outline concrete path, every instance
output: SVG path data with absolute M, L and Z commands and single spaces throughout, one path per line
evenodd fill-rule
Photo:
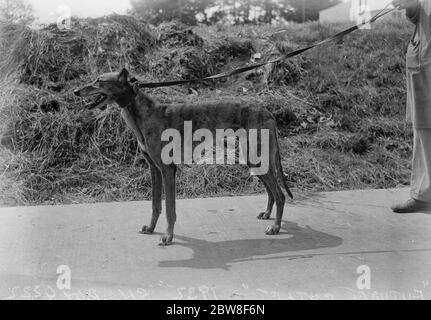
M 274 238 L 263 234 L 270 222 L 256 220 L 256 215 L 266 207 L 266 196 L 178 201 L 178 221 L 174 246 L 163 248 L 156 246 L 166 223 L 163 216 L 157 229 L 158 234 L 146 236 L 137 233 L 142 225 L 150 220 L 151 202 L 141 202 L 47 207 L 7 208 L 0 209 L 0 298 L 7 299 L 278 299 L 431 299 L 431 214 L 395 215 L 388 208 L 389 204 L 408 199 L 408 189 L 386 191 L 364 191 L 318 194 L 306 197 L 286 206 L 285 220 L 282 233 Z M 71 273 L 71 290 L 63 290 L 67 283 L 69 269 Z

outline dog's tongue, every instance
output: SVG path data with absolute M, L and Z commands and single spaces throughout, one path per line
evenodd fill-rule
M 105 97 L 102 95 L 101 95 L 97 97 L 95 101 L 87 104 L 86 107 L 89 109 L 93 109 L 97 107 L 100 103 L 104 101 Z

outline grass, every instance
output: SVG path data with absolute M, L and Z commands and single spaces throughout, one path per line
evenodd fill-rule
M 347 25 L 294 24 L 281 31 L 281 27 L 266 26 L 206 27 L 187 28 L 176 23 L 151 28 L 144 23 L 127 17 L 112 16 L 104 19 L 75 20 L 72 32 L 60 32 L 53 26 L 37 31 L 15 26 L 0 26 L 0 39 L 9 39 L 0 42 L 0 69 L 5 76 L 0 79 L 0 128 L 2 135 L 0 150 L 0 204 L 4 206 L 101 202 L 149 199 L 151 194 L 149 171 L 132 134 L 126 127 L 116 107 L 112 106 L 104 111 L 86 111 L 82 101 L 74 97 L 71 91 L 100 73 L 126 66 L 145 80 L 168 80 L 210 75 L 244 65 L 258 52 L 264 59 L 324 39 Z M 298 192 L 380 188 L 387 188 L 408 185 L 409 179 L 412 133 L 405 121 L 405 101 L 404 54 L 412 29 L 406 22 L 389 21 L 377 24 L 372 30 L 363 30 L 345 38 L 343 43 L 316 49 L 297 58 L 260 70 L 219 82 L 149 90 L 149 94 L 163 102 L 193 102 L 211 98 L 238 97 L 255 100 L 273 112 L 277 119 L 282 136 L 281 142 L 283 163 L 288 179 Z M 242 167 L 195 166 L 180 168 L 177 188 L 179 198 L 254 194 L 264 192 L 263 186 Z

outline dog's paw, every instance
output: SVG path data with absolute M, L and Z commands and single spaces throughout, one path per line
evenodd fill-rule
M 271 212 L 263 212 L 261 213 L 257 216 L 258 221 L 259 220 L 269 220 L 271 217 Z
M 173 239 L 173 235 L 171 235 L 167 234 L 167 235 L 162 236 L 160 241 L 159 246 L 168 246 L 172 245 Z
M 281 227 L 279 226 L 273 225 L 275 226 L 268 227 L 268 229 L 266 231 L 266 235 L 278 235 L 280 231 Z
M 149 226 L 144 226 L 140 232 L 140 234 L 150 235 L 154 233 L 154 229 L 156 228 L 147 227 Z

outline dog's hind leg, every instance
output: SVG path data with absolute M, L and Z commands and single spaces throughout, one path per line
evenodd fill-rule
M 268 186 L 274 195 L 277 208 L 277 213 L 275 221 L 273 226 L 269 227 L 266 232 L 267 235 L 275 235 L 279 233 L 281 228 L 282 220 L 286 198 L 282 191 L 282 190 L 277 181 L 276 174 L 272 167 L 264 178 L 267 182 Z
M 163 183 L 164 185 L 166 197 L 166 209 L 167 223 L 168 225 L 166 233 L 161 239 L 160 246 L 167 246 L 172 244 L 174 233 L 174 228 L 176 220 L 176 173 L 177 169 L 176 166 L 169 166 L 163 165 L 162 168 Z
M 151 171 L 152 189 L 152 216 L 151 221 L 149 226 L 143 226 L 141 233 L 144 234 L 152 234 L 155 229 L 162 210 L 162 201 L 163 183 L 162 176 L 159 169 L 153 164 L 150 164 Z
M 271 217 L 272 212 L 275 202 L 275 198 L 273 193 L 268 184 L 267 180 L 267 176 L 264 176 L 258 175 L 258 177 L 264 185 L 266 189 L 268 196 L 268 202 L 266 211 L 259 214 L 257 218 L 260 220 L 269 220 Z

